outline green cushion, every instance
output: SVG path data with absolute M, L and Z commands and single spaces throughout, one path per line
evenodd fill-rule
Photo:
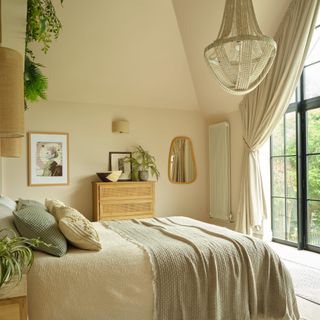
M 33 200 L 28 200 L 20 199 L 17 201 L 17 205 L 16 210 L 19 210 L 29 206 L 34 207 L 40 207 L 44 209 L 45 209 L 45 205 L 37 201 Z
M 55 218 L 44 209 L 40 206 L 26 206 L 21 209 L 14 212 L 14 222 L 17 229 L 22 236 L 29 238 L 38 238 L 46 243 L 53 245 L 49 247 L 41 245 L 36 249 L 56 256 L 62 256 L 66 253 L 67 249 L 67 244 L 66 240 L 63 235 L 60 231 L 56 222 Z

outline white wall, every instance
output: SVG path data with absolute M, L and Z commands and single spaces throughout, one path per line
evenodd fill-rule
M 26 140 L 23 144 L 23 154 L 21 159 L 4 159 L 4 172 L 5 193 L 15 199 L 20 197 L 43 201 L 45 197 L 60 199 L 84 213 L 87 217 L 91 218 L 92 209 L 91 181 L 98 180 L 94 174 L 108 169 L 108 151 L 131 151 L 132 146 L 139 144 L 155 156 L 161 176 L 156 186 L 156 211 L 159 216 L 174 215 L 185 215 L 204 220 L 208 219 L 208 176 L 207 127 L 205 119 L 198 111 L 186 111 L 142 108 L 120 107 L 97 105 L 58 103 L 35 103 L 26 113 L 26 131 L 61 132 L 68 132 L 70 136 L 70 186 L 63 186 L 31 187 L 27 186 L 27 173 Z M 171 140 L 178 135 L 190 136 L 194 146 L 198 171 L 198 176 L 195 182 L 189 185 L 179 185 L 170 183 L 167 176 L 168 156 Z M 130 122 L 130 134 L 115 134 L 111 132 L 112 119 L 123 118 Z

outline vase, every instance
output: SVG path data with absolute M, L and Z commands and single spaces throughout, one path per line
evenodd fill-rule
M 143 171 L 139 171 L 139 180 L 144 181 L 148 181 L 149 176 L 149 172 L 146 170 L 141 170 Z

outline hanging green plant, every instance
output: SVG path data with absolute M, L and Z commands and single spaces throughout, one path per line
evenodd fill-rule
M 26 38 L 25 63 L 25 73 L 24 77 L 25 93 L 25 109 L 27 109 L 27 102 L 34 102 L 40 99 L 46 99 L 46 93 L 48 86 L 48 79 L 43 74 L 41 70 L 43 66 L 35 61 L 35 56 L 29 45 L 34 42 L 38 43 L 41 47 L 41 50 L 45 53 L 47 53 L 53 40 L 58 38 L 62 27 L 61 23 L 56 14 L 54 6 L 50 0 L 28 0 L 27 5 L 27 15 Z M 59 0 L 62 6 L 63 0 Z
M 43 99 L 47 99 L 46 92 L 48 85 L 48 81 L 46 77 L 42 73 L 40 69 L 43 66 L 31 60 L 26 54 L 25 59 L 25 70 L 24 74 L 25 94 L 25 100 L 30 102 L 34 102 L 39 100 L 39 98 Z M 24 106 L 27 108 L 27 105 Z

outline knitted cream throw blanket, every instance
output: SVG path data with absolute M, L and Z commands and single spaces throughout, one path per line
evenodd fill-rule
M 155 218 L 139 220 L 114 221 L 106 223 L 111 229 L 130 241 L 143 248 L 149 256 L 153 271 L 154 303 L 154 320 L 238 320 L 261 319 L 299 319 L 296 301 L 290 276 L 282 263 L 272 249 L 262 241 L 219 227 L 184 217 L 174 217 L 170 218 Z

